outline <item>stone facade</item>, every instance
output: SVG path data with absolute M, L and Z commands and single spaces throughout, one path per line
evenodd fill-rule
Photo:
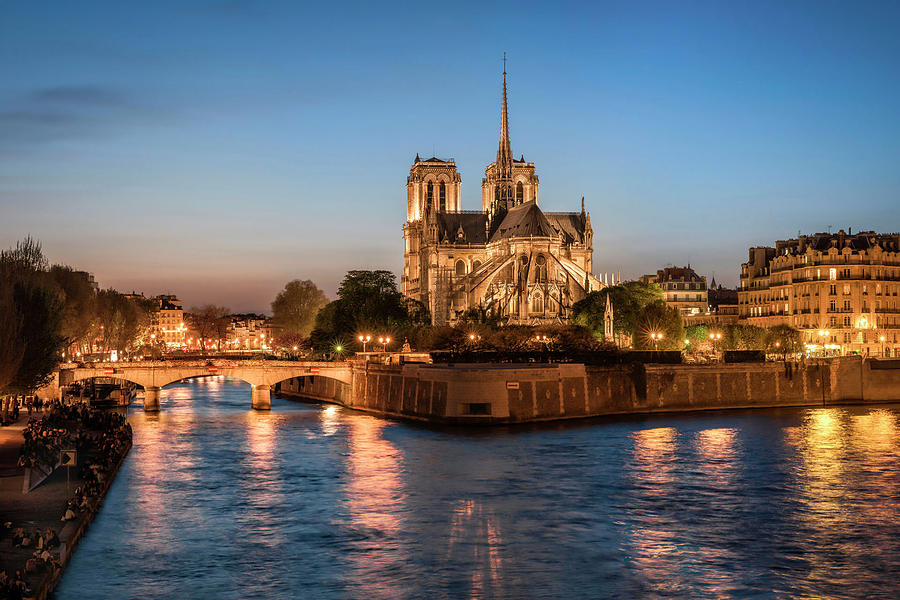
M 818 363 L 752 363 L 701 365 L 657 365 L 589 366 L 581 364 L 468 364 L 446 365 L 407 364 L 401 365 L 354 361 L 351 384 L 320 376 L 290 380 L 279 387 L 282 393 L 338 404 L 378 415 L 440 423 L 483 424 L 517 423 L 635 413 L 827 405 L 834 403 L 876 403 L 897 401 L 900 378 L 900 361 L 843 357 Z
M 644 275 L 639 279 L 644 283 L 658 285 L 664 292 L 667 305 L 679 311 L 683 317 L 703 315 L 709 313 L 708 294 L 706 277 L 698 275 L 689 265 L 685 267 L 667 267 L 657 271 L 656 275 Z
M 154 340 L 164 343 L 169 348 L 182 348 L 185 344 L 185 338 L 186 327 L 184 321 L 182 302 L 174 295 L 161 295 L 153 298 L 155 305 L 150 320 L 150 334 Z
M 506 76 L 504 72 L 500 141 L 496 160 L 486 167 L 482 185 L 482 209 L 478 211 L 461 211 L 460 193 L 461 179 L 453 159 L 443 160 L 434 157 L 423 160 L 416 156 L 407 181 L 407 221 L 404 227 L 404 269 L 400 284 L 403 294 L 426 305 L 434 325 L 454 324 L 468 311 L 474 309 L 496 315 L 507 324 L 539 324 L 566 321 L 571 305 L 603 285 L 592 274 L 592 227 L 582 199 L 581 212 L 545 213 L 538 207 L 539 183 L 533 163 L 513 158 L 508 133 Z
M 880 234 L 870 231 L 851 234 L 841 230 L 836 234 L 823 233 L 777 242 L 775 247 L 757 247 L 749 249 L 749 261 L 742 265 L 739 305 L 741 322 L 765 327 L 784 324 L 800 329 L 808 351 L 846 354 L 858 352 L 870 356 L 900 356 L 900 234 Z

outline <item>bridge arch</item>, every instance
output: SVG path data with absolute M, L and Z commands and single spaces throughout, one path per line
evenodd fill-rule
M 203 376 L 220 375 L 244 381 L 251 386 L 251 406 L 264 411 L 270 409 L 270 390 L 280 382 L 300 377 L 320 375 L 350 385 L 352 378 L 352 366 L 347 362 L 249 361 L 221 361 L 184 362 L 152 361 L 129 363 L 107 363 L 61 370 L 60 381 L 67 385 L 75 382 L 98 377 L 107 377 L 131 382 L 144 388 L 145 392 L 144 408 L 148 411 L 158 411 L 161 388 L 179 381 Z M 66 376 L 62 376 L 63 371 L 67 371 Z

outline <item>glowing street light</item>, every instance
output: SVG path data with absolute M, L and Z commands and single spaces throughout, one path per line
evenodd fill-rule
M 712 332 L 708 335 L 713 344 L 714 353 L 718 352 L 717 351 L 717 345 L 722 336 L 720 332 Z
M 886 336 L 882 335 L 878 338 L 881 344 L 881 356 L 884 357 L 885 355 L 885 349 L 884 345 L 886 340 Z
M 389 337 L 379 337 L 378 340 L 379 343 L 382 344 L 383 350 L 383 352 L 386 352 L 386 346 L 391 342 L 391 338 Z
M 365 353 L 366 344 L 371 341 L 372 337 L 371 335 L 365 334 L 364 335 L 360 335 L 359 334 L 358 339 L 361 343 L 363 347 L 363 353 Z
M 650 337 L 654 344 L 654 350 L 658 352 L 658 346 L 659 342 L 663 339 L 664 335 L 660 332 L 651 332 Z
M 825 343 L 830 334 L 829 330 L 820 329 L 818 332 L 819 337 L 823 339 L 821 341 L 822 347 L 822 355 L 825 356 Z

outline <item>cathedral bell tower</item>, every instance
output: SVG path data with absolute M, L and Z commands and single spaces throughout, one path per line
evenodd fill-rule
M 407 180 L 407 221 L 403 228 L 405 249 L 404 258 L 404 269 L 401 279 L 401 290 L 405 295 L 423 302 L 428 301 L 429 269 L 429 258 L 427 249 L 437 242 L 437 232 L 438 214 L 443 213 L 458 213 L 460 209 L 461 178 L 453 159 L 444 160 L 434 157 L 424 160 L 416 155 Z

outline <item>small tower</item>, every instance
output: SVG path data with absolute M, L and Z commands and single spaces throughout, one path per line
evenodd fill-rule
M 613 307 L 611 301 L 610 293 L 607 293 L 606 300 L 606 304 L 604 318 L 604 340 L 608 341 L 613 340 L 614 332 L 614 326 L 613 328 L 614 320 Z

